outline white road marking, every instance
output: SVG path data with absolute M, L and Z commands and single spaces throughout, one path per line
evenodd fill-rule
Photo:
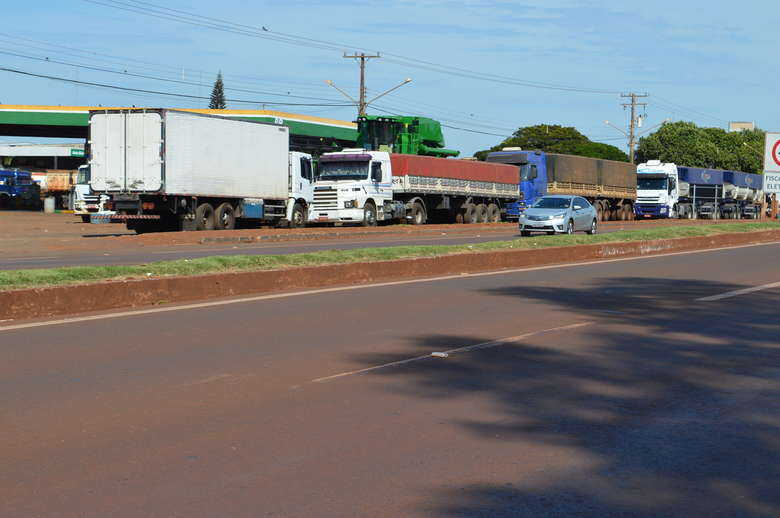
M 778 245 L 780 242 L 771 242 L 709 249 L 649 255 L 645 256 L 608 259 L 571 263 L 472 273 L 463 273 L 443 276 L 347 286 L 284 293 L 280 293 L 172 306 L 157 307 L 137 310 L 129 310 L 117 312 L 66 318 L 47 321 L 31 322 L 0 327 L 1 332 L 56 325 L 61 325 L 92 321 L 145 315 L 246 303 L 311 295 L 358 290 L 382 287 L 434 282 L 473 277 L 480 277 L 511 274 L 552 269 L 569 268 L 628 261 L 634 261 L 737 249 L 760 246 Z
M 545 334 L 574 329 L 591 325 L 596 322 L 588 321 L 551 328 L 538 331 L 534 331 L 511 337 L 502 338 L 495 340 L 447 350 L 442 352 L 430 353 L 419 356 L 375 366 L 341 373 L 311 380 L 310 383 L 321 383 L 345 377 L 397 366 L 435 357 L 444 358 L 455 354 L 513 344 L 525 339 Z
M 697 302 L 707 302 L 720 300 L 733 297 L 777 287 L 780 287 L 780 281 L 772 283 L 731 291 L 716 295 L 696 299 Z

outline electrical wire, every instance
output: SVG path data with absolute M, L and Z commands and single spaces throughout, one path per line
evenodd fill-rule
M 89 3 L 136 13 L 156 18 L 227 32 L 271 40 L 287 44 L 332 51 L 357 47 L 272 31 L 264 27 L 258 28 L 247 25 L 201 15 L 181 10 L 169 8 L 148 2 L 135 0 L 126 1 L 114 0 L 83 0 Z M 447 65 L 403 56 L 398 54 L 383 52 L 382 55 L 386 57 L 386 61 L 406 67 L 421 69 L 471 79 L 526 87 L 573 92 L 616 95 L 619 91 L 603 89 L 585 88 L 567 85 L 526 80 L 508 76 L 474 71 L 466 68 Z
M 53 80 L 61 82 L 126 91 L 131 92 L 145 93 L 180 98 L 204 100 L 209 100 L 210 97 L 151 90 L 125 87 L 114 85 L 69 79 L 61 77 L 42 74 L 38 74 L 5 67 L 0 67 L 0 71 L 8 72 L 26 76 Z M 269 101 L 265 101 L 234 99 L 225 99 L 226 102 L 250 104 L 256 105 L 291 106 L 314 106 L 318 107 L 333 106 L 351 106 L 351 104 L 322 104 L 300 103 L 289 103 Z

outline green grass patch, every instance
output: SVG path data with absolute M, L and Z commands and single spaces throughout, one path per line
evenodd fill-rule
M 369 262 L 515 249 L 530 249 L 600 243 L 624 242 L 714 235 L 718 234 L 752 232 L 775 229 L 780 229 L 780 224 L 776 222 L 754 222 L 711 225 L 665 227 L 621 231 L 607 234 L 587 235 L 583 234 L 529 237 L 506 241 L 479 243 L 468 245 L 423 245 L 347 250 L 334 250 L 282 255 L 255 255 L 215 256 L 202 258 L 155 262 L 143 265 L 86 266 L 0 271 L 0 291 L 25 288 L 96 282 L 111 280 L 131 279 L 284 269 L 296 267 Z

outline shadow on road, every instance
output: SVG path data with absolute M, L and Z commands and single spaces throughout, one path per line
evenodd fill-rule
M 491 409 L 498 408 L 499 417 L 491 420 L 461 420 L 451 423 L 461 431 L 486 441 L 509 441 L 505 449 L 510 457 L 530 442 L 532 450 L 558 452 L 558 461 L 545 467 L 529 466 L 521 456 L 516 457 L 517 478 L 460 488 L 430 488 L 428 515 L 447 516 L 780 516 L 780 317 L 778 292 L 765 291 L 715 302 L 693 302 L 697 298 L 745 287 L 726 283 L 637 278 L 603 280 L 583 288 L 510 286 L 486 292 L 497 296 L 556 305 L 597 324 L 572 332 L 402 367 L 377 371 L 371 375 L 398 377 L 404 394 L 422 398 L 457 398 L 465 395 L 486 398 Z M 488 341 L 494 337 L 435 336 L 416 337 L 421 353 Z M 401 358 L 373 355 L 356 359 L 372 366 Z M 562 323 L 538 322 L 540 329 Z

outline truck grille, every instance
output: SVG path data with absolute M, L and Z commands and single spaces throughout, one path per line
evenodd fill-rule
M 313 205 L 315 210 L 338 209 L 338 197 L 336 189 L 326 188 L 318 188 L 314 193 Z

